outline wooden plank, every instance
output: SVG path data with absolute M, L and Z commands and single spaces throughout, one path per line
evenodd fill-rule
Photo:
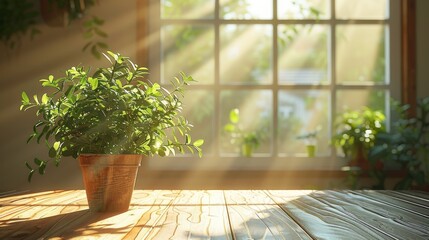
M 393 198 L 397 199 L 401 199 L 403 201 L 408 202 L 411 204 L 417 205 L 422 207 L 425 208 L 429 208 L 429 195 L 417 196 L 411 194 L 406 192 L 400 191 L 383 191 L 380 193 L 386 194 Z
M 412 191 L 409 190 L 405 191 L 400 191 L 407 194 L 413 196 L 419 197 L 425 199 L 429 199 L 429 194 L 428 192 L 420 191 Z
M 360 221 L 342 209 L 338 209 L 332 204 L 321 200 L 323 195 L 328 195 L 322 191 L 309 192 L 309 190 L 300 196 L 291 198 L 287 191 L 269 191 L 270 196 L 312 237 L 316 239 L 391 239 L 391 237 L 381 232 L 376 232 Z M 372 217 L 373 213 L 367 211 L 366 216 L 369 220 Z
M 262 191 L 225 191 L 225 195 L 231 226 L 235 239 L 311 239 L 311 237 L 297 224 L 264 192 Z
M 180 195 L 168 209 L 168 210 L 156 224 L 156 227 L 153 227 L 145 239 L 199 239 L 231 239 L 230 228 L 228 223 L 228 219 L 222 191 L 181 191 Z
M 85 192 L 81 190 L 53 191 L 5 197 L 0 200 L 0 239 L 81 239 L 84 235 L 84 239 L 267 239 L 429 239 L 429 195 L 418 192 L 374 191 L 180 191 L 159 190 L 149 191 L 138 190 L 134 191 L 130 210 L 123 213 L 92 213 L 88 210 Z
M 163 191 L 157 190 L 155 191 L 138 191 L 132 195 L 139 198 L 139 194 L 150 194 L 151 192 L 155 192 L 150 199 L 150 201 L 148 197 L 146 201 L 138 201 L 136 200 L 132 202 L 133 208 L 140 208 L 144 207 L 145 211 L 140 217 L 136 223 L 130 231 L 125 235 L 123 239 L 146 239 L 148 234 L 155 229 L 159 228 L 158 222 L 166 213 L 168 209 L 176 198 L 180 195 L 180 191 Z
M 21 191 L 13 190 L 9 190 L 11 191 L 0 192 L 0 203 L 2 200 L 2 198 L 7 198 L 5 197 L 20 195 L 28 192 L 28 190 Z
M 1 208 L 2 217 L 0 219 L 0 239 L 37 239 L 45 233 L 50 227 L 55 225 L 61 220 L 73 218 L 84 214 L 87 210 L 85 195 L 82 196 L 83 191 L 62 191 L 60 192 L 49 192 L 48 194 L 32 195 L 24 195 L 15 199 L 11 199 L 9 207 L 13 207 L 12 209 L 8 209 L 4 212 Z M 28 202 L 29 199 L 33 199 L 33 201 Z
M 340 211 L 346 212 L 350 217 L 367 226 L 374 231 L 378 231 L 395 239 L 429 239 L 429 229 L 428 227 L 429 217 L 421 215 L 407 209 L 405 204 L 397 203 L 399 205 L 388 204 L 376 198 L 372 198 L 365 195 L 371 191 L 366 192 L 348 191 L 341 192 L 337 191 L 327 191 L 322 194 L 317 194 L 312 196 Z
M 69 191 L 56 194 L 49 194 L 50 197 L 46 199 L 39 196 L 40 201 L 25 203 L 25 211 L 21 211 L 17 216 L 8 215 L 9 220 L 1 217 L 2 230 L 0 233 L 0 239 L 6 238 L 19 239 L 48 239 L 71 239 L 85 236 L 85 239 L 122 239 L 129 234 L 134 232 L 131 230 L 137 228 L 137 224 L 141 218 L 158 209 L 167 208 L 177 195 L 178 191 L 135 191 L 129 211 L 122 213 L 93 213 L 89 211 L 86 200 L 86 196 L 84 191 Z M 23 206 L 14 205 L 15 209 L 21 209 Z M 156 219 L 152 219 L 149 223 L 156 221 Z M 22 201 L 15 201 L 22 205 Z M 21 200 L 29 198 L 24 196 Z
M 154 191 L 150 191 L 134 190 L 133 197 L 131 203 L 130 210 L 123 213 L 91 213 L 75 220 L 62 228 L 60 227 L 51 231 L 56 233 L 55 235 L 63 239 L 72 239 L 81 236 L 85 236 L 85 239 L 133 239 L 138 238 L 139 234 L 145 234 L 145 230 L 150 227 L 152 223 L 157 221 L 159 217 L 158 213 L 165 211 L 171 203 L 177 196 L 179 191 L 160 190 Z M 146 218 L 145 222 L 141 221 Z
M 86 205 L 86 199 L 84 194 L 82 197 L 83 191 L 51 191 L 47 192 L 44 192 L 40 194 L 28 194 L 20 196 L 9 198 L 1 203 L 3 207 L 1 208 L 0 215 L 0 219 L 7 220 L 13 218 L 21 219 L 26 218 L 33 219 L 37 219 L 40 214 L 33 216 L 32 213 L 36 213 L 46 207 L 55 207 L 55 206 L 71 204 L 79 200 L 81 204 Z
M 412 213 L 425 217 L 429 217 L 429 198 L 424 201 L 422 199 L 411 197 L 407 194 L 399 194 L 394 191 L 374 191 L 368 190 L 366 191 L 355 191 L 354 194 L 360 194 L 366 197 L 394 207 L 399 208 Z

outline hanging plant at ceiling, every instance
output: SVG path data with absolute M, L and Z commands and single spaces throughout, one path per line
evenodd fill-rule
M 38 12 L 37 12 L 33 2 L 28 0 L 17 1 L 15 0 L 2 0 L 0 3 L 0 41 L 9 48 L 15 48 L 19 43 L 22 37 L 26 36 L 28 33 L 32 37 L 41 32 L 35 28 L 38 18 Z
M 66 27 L 72 24 L 76 19 L 82 19 L 83 36 L 86 42 L 82 49 L 84 51 L 90 51 L 95 58 L 100 58 L 100 53 L 108 48 L 107 44 L 103 41 L 109 36 L 101 29 L 105 21 L 95 16 L 89 16 L 85 14 L 88 9 L 96 5 L 94 0 L 39 0 L 39 4 L 35 4 L 35 0 L 2 0 L 0 3 L 0 41 L 8 48 L 13 49 L 20 45 L 22 38 L 29 35 L 32 38 L 41 32 L 36 27 L 41 18 L 47 26 L 56 27 Z

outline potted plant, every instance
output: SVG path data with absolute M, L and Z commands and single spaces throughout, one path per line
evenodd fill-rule
M 108 37 L 107 33 L 102 30 L 102 27 L 105 21 L 95 16 L 85 16 L 88 10 L 96 5 L 96 0 L 40 0 L 40 14 L 45 23 L 49 26 L 54 27 L 65 27 L 71 25 L 72 22 L 80 19 L 84 19 L 82 22 L 83 35 L 86 42 L 82 49 L 82 51 L 90 50 L 91 54 L 99 60 L 101 57 L 101 51 L 108 49 L 108 45 L 103 41 Z
M 365 106 L 362 110 L 346 111 L 338 118 L 336 126 L 337 132 L 332 139 L 334 145 L 341 148 L 345 157 L 348 161 L 349 166 L 355 166 L 359 167 L 363 170 L 367 170 L 371 167 L 367 157 L 369 149 L 374 146 L 374 142 L 377 135 L 378 134 L 385 131 L 385 116 L 382 112 L 371 109 Z
M 375 145 L 371 150 L 369 156 L 371 161 L 378 161 L 382 160 L 386 162 L 392 162 L 400 166 L 405 173 L 403 177 L 399 182 L 395 184 L 394 189 L 416 189 L 429 191 L 429 102 L 429 97 L 419 99 L 417 107 L 417 115 L 411 118 L 408 113 L 410 106 L 407 104 L 402 105 L 395 101 L 394 104 L 398 116 L 397 120 L 393 122 L 391 131 L 378 134 L 376 138 Z
M 24 38 L 29 33 L 31 37 L 32 37 L 41 32 L 35 27 L 39 17 L 38 12 L 35 7 L 34 1 L 26 0 L 17 1 L 15 0 L 2 0 L 0 3 L 0 42 L 7 47 L 12 49 L 17 47 L 20 43 L 22 38 Z
M 365 106 L 362 110 L 347 111 L 341 115 L 336 126 L 337 132 L 332 138 L 334 145 L 341 148 L 345 157 L 348 161 L 348 165 L 341 168 L 346 172 L 350 188 L 351 186 L 354 190 L 356 188 L 359 176 L 363 173 L 369 174 L 371 176 L 377 181 L 372 188 L 377 189 L 383 189 L 385 176 L 383 170 L 384 166 L 382 161 L 369 161 L 368 156 L 370 149 L 374 146 L 376 137 L 379 134 L 385 132 L 385 116 L 382 112 L 374 110 Z
M 317 131 L 313 131 L 304 134 L 297 137 L 297 139 L 303 140 L 306 146 L 307 154 L 308 157 L 315 157 L 316 153 L 317 135 Z
M 260 144 L 261 134 L 259 131 L 247 131 L 243 130 L 243 129 L 239 123 L 240 119 L 240 114 L 239 109 L 235 108 L 229 112 L 229 122 L 224 127 L 225 132 L 229 133 L 231 138 L 231 144 L 238 144 L 240 149 L 240 155 L 246 157 L 251 157 L 255 149 L 258 148 Z
M 1 18 L 0 25 L 0 42 L 4 44 L 7 48 L 13 49 L 20 45 L 22 39 L 28 35 L 32 38 L 42 32 L 37 27 L 40 17 L 49 26 L 64 27 L 70 25 L 74 20 L 81 19 L 85 16 L 87 10 L 95 5 L 97 1 L 91 0 L 39 0 L 39 4 L 35 4 L 35 1 L 29 0 L 2 0 L 0 3 L 0 14 Z M 88 16 L 82 21 L 83 35 L 86 42 L 82 49 L 84 51 L 89 50 L 93 56 L 99 59 L 101 56 L 101 51 L 106 50 L 109 46 L 104 42 L 108 35 L 101 29 L 105 21 L 95 16 Z
M 36 169 L 40 174 L 44 174 L 47 164 L 52 161 L 58 166 L 62 158 L 68 156 L 79 159 L 82 171 L 90 209 L 96 211 L 126 211 L 129 205 L 138 167 L 142 156 L 158 155 L 165 156 L 179 151 L 183 153 L 186 149 L 192 152 L 197 151 L 201 157 L 201 139 L 192 143 L 188 131 L 192 126 L 181 114 L 184 87 L 195 80 L 181 72 L 181 78 L 175 78 L 171 82 L 172 90 L 163 89 L 158 83 L 150 83 L 142 78 L 149 73 L 146 68 L 138 66 L 126 57 L 109 52 L 105 55 L 112 65 L 99 68 L 91 75 L 90 70 L 83 67 L 73 67 L 67 70 L 65 76 L 57 78 L 51 75 L 46 79 L 39 80 L 48 91 L 40 96 L 34 95 L 33 100 L 23 91 L 21 110 L 35 108 L 38 119 L 33 128 L 33 132 L 27 142 L 33 139 L 38 143 L 46 143 L 50 159 L 45 160 L 34 158 L 35 168 L 26 161 L 26 166 L 30 169 L 29 182 Z

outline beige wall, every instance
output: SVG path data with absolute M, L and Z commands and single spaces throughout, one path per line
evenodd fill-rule
M 45 149 L 44 145 L 31 144 L 27 145 L 25 141 L 31 132 L 31 127 L 35 120 L 34 112 L 22 112 L 18 111 L 20 104 L 20 95 L 23 90 L 32 93 L 41 92 L 41 87 L 36 87 L 39 79 L 44 78 L 49 74 L 60 75 L 68 67 L 80 64 L 93 66 L 104 64 L 103 60 L 95 60 L 90 54 L 81 52 L 84 41 L 81 35 L 79 24 L 75 24 L 67 28 L 50 28 L 40 23 L 39 29 L 43 32 L 32 41 L 26 40 L 18 50 L 12 52 L 1 46 L 0 51 L 0 137 L 0 192 L 8 190 L 28 190 L 74 188 L 83 188 L 79 167 L 74 159 L 64 159 L 62 163 L 58 169 L 50 165 L 45 176 L 35 175 L 31 185 L 26 182 L 27 170 L 24 165 L 24 161 L 31 161 L 36 156 L 45 157 Z M 121 1 L 109 0 L 103 0 L 93 10 L 94 14 L 106 20 L 105 29 L 109 35 L 108 42 L 112 51 L 121 53 L 135 60 L 136 48 L 136 0 Z M 429 14 L 429 0 L 417 0 L 417 26 L 418 36 L 417 47 L 418 67 L 417 71 L 418 85 L 418 96 L 429 96 Z M 172 181 L 172 187 L 180 187 L 174 173 L 166 176 L 154 174 L 148 176 L 141 170 L 140 186 L 144 180 L 147 186 L 167 188 Z M 321 179 L 304 177 L 300 180 L 294 177 L 290 179 L 278 173 L 274 173 L 266 185 L 281 186 L 289 186 L 279 180 L 292 182 L 299 180 L 301 184 L 295 183 L 295 186 L 307 187 L 319 183 Z M 201 188 L 203 185 L 201 181 L 207 181 L 207 175 L 194 173 L 195 177 L 184 180 L 183 184 L 191 188 Z M 265 186 L 263 182 L 255 181 L 254 175 L 242 174 L 243 176 L 229 176 L 233 179 L 247 181 L 253 180 L 248 187 L 259 188 Z M 218 188 L 220 184 L 227 184 L 225 181 L 217 182 L 215 177 L 209 177 L 208 188 Z M 232 188 L 240 188 L 244 185 L 237 182 L 234 186 L 234 180 L 228 184 Z M 326 185 L 330 185 L 330 180 L 326 180 Z M 217 175 L 218 181 L 222 177 Z
M 43 32 L 32 41 L 27 39 L 23 41 L 21 47 L 15 51 L 8 50 L 1 44 L 0 49 L 0 135 L 0 191 L 16 189 L 48 189 L 65 187 L 70 188 L 74 187 L 81 188 L 81 176 L 76 162 L 72 159 L 64 159 L 58 170 L 52 165 L 48 167 L 46 176 L 41 177 L 35 174 L 32 185 L 26 183 L 27 170 L 24 164 L 25 161 L 31 161 L 36 156 L 45 157 L 45 145 L 29 144 L 24 143 L 31 132 L 35 119 L 33 111 L 23 112 L 19 111 L 21 92 L 34 93 L 40 92 L 42 88 L 38 87 L 38 79 L 45 78 L 50 74 L 61 76 L 68 67 L 79 65 L 94 66 L 105 64 L 105 60 L 97 60 L 88 53 L 83 53 L 81 50 L 85 43 L 79 23 L 75 23 L 71 26 L 66 28 L 52 28 L 40 23 L 38 28 Z M 90 12 L 106 21 L 104 29 L 109 35 L 107 42 L 112 50 L 135 59 L 136 47 L 136 0 L 121 1 L 111 0 L 103 0 L 95 7 Z

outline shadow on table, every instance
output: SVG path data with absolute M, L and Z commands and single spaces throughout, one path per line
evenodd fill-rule
M 95 225 L 92 224 L 118 215 L 118 213 L 94 213 L 86 209 L 73 212 L 35 219 L 21 218 L 18 217 L 5 220 L 0 220 L 0 239 L 40 239 L 58 237 L 62 239 L 67 239 L 78 236 L 86 236 L 108 234 L 112 235 L 125 233 L 129 230 L 129 226 L 121 227 L 112 227 L 113 223 L 100 224 L 100 222 Z M 50 214 L 48 210 L 45 214 L 46 215 Z

